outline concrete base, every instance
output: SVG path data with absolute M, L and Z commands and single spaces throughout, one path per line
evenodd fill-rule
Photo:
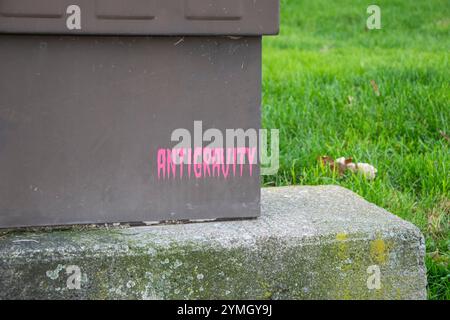
M 53 299 L 240 299 L 426 299 L 426 272 L 424 264 L 425 249 L 423 236 L 416 227 L 369 203 L 348 190 L 333 186 L 317 187 L 294 187 L 262 189 L 262 217 L 254 220 L 184 224 L 129 228 L 81 230 L 76 228 L 64 231 L 7 233 L 0 236 L 0 299 Z

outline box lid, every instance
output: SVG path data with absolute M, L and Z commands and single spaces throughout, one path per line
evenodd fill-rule
M 0 0 L 0 33 L 49 34 L 111 35 L 246 35 L 251 36 L 277 34 L 279 26 L 279 0 Z

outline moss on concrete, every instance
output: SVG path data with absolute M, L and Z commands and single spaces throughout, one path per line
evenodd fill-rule
M 275 195 L 271 202 L 277 209 L 265 209 L 265 216 L 255 221 L 244 221 L 122 229 L 63 230 L 50 232 L 31 232 L 11 233 L 0 239 L 0 298 L 68 299 L 378 299 L 425 298 L 425 274 L 423 264 L 423 238 L 417 229 L 358 199 L 359 220 L 349 214 L 349 208 L 341 204 L 346 201 L 336 198 L 340 188 L 327 195 L 341 206 L 332 206 L 339 216 L 330 224 L 330 207 L 319 204 L 318 210 L 311 202 L 304 211 L 291 212 L 297 205 L 299 191 L 306 189 L 287 189 L 282 198 L 284 206 L 292 202 L 292 206 L 285 210 L 276 204 L 281 195 Z M 80 289 L 68 289 L 67 284 L 67 266 L 76 265 L 82 272 Z M 373 265 L 380 267 L 381 287 L 375 290 L 367 288 L 368 268 Z M 365 216 L 368 210 L 371 217 Z

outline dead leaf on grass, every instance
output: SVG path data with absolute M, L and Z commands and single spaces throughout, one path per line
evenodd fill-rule
M 370 82 L 372 86 L 374 92 L 376 96 L 380 96 L 381 95 L 380 92 L 379 88 L 376 82 L 374 81 L 376 80 L 370 80 Z
M 366 163 L 357 163 L 353 162 L 353 158 L 351 157 L 345 158 L 347 157 L 341 157 L 335 160 L 328 156 L 322 156 L 318 158 L 324 166 L 327 165 L 334 171 L 338 171 L 339 175 L 341 176 L 348 170 L 354 173 L 358 173 L 363 175 L 369 180 L 375 179 L 377 172 L 378 172 L 376 168 L 370 164 Z

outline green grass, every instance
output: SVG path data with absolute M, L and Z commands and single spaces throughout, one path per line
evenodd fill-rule
M 426 236 L 429 299 L 450 299 L 450 197 L 449 193 L 450 175 L 450 142 L 440 132 L 450 135 L 450 74 L 449 63 L 450 41 L 450 0 L 386 0 L 374 2 L 382 9 L 382 29 L 369 31 L 365 28 L 367 16 L 366 9 L 373 1 L 347 0 L 281 0 L 281 35 L 264 39 L 263 72 L 263 127 L 280 129 L 280 169 L 277 175 L 263 177 L 265 186 L 299 184 L 337 184 L 348 188 L 418 226 Z M 368 181 L 360 176 L 347 174 L 340 177 L 318 163 L 317 157 L 322 155 L 339 156 L 351 156 L 358 161 L 371 163 L 379 169 L 375 181 Z M 379 86 L 380 96 L 375 95 L 371 79 Z

